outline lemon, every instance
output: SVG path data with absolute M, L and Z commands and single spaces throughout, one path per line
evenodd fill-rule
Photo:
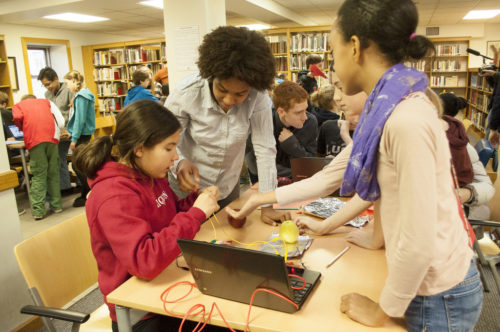
M 283 221 L 280 227 L 279 234 L 281 238 L 284 243 L 295 243 L 298 241 L 299 231 L 297 226 L 294 222 L 290 220 Z

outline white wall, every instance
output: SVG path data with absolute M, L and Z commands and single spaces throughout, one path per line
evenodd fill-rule
M 1 264 L 0 273 L 0 331 L 10 331 L 31 317 L 19 313 L 20 308 L 24 305 L 32 303 L 27 288 L 14 256 L 13 251 L 14 246 L 22 240 L 14 191 L 11 189 L 0 192 L 0 211 L 2 211 L 0 238 L 0 260 Z M 88 45 L 129 40 L 137 40 L 137 37 L 77 32 L 64 30 L 48 29 L 16 25 L 10 25 L 0 24 L 0 33 L 5 35 L 7 55 L 16 57 L 19 85 L 20 90 L 14 94 L 14 102 L 19 101 L 20 97 L 28 92 L 22 47 L 21 37 L 25 37 L 69 40 L 70 44 L 73 68 L 83 72 L 81 45 Z M 0 172 L 8 170 L 9 166 L 3 132 L 0 129 Z M 145 39 L 150 37 L 144 35 Z M 61 52 L 56 52 L 59 56 Z

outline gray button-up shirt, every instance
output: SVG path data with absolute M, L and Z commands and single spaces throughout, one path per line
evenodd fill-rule
M 227 197 L 238 183 L 243 162 L 247 137 L 250 133 L 255 152 L 259 177 L 259 192 L 269 192 L 276 188 L 277 180 L 275 159 L 277 154 L 273 132 L 271 101 L 266 91 L 258 91 L 252 88 L 244 102 L 231 108 L 226 114 L 212 97 L 208 81 L 201 78 L 197 73 L 186 77 L 178 83 L 165 102 L 165 106 L 174 113 L 181 123 L 181 139 L 178 150 L 181 159 L 184 158 L 194 163 L 200 171 L 200 187 L 206 187 L 212 185 L 218 186 L 220 191 L 220 199 Z

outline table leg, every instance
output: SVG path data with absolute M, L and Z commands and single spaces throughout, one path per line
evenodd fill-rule
M 122 332 L 132 332 L 132 327 L 130 317 L 130 309 L 122 306 L 116 305 L 115 307 L 117 319 L 117 323 L 119 331 Z
M 29 202 L 31 207 L 30 192 L 29 176 L 28 172 L 25 155 L 25 150 L 24 148 L 20 148 L 21 157 L 23 168 L 24 175 L 25 179 L 26 186 L 28 197 Z

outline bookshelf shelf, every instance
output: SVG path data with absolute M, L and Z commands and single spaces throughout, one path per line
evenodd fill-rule
M 327 72 L 332 60 L 331 52 L 329 42 L 329 33 L 332 26 L 317 26 L 313 27 L 295 27 L 272 29 L 264 31 L 266 38 L 270 44 L 271 49 L 276 59 L 278 73 L 286 73 L 288 80 L 296 81 L 299 70 L 306 70 L 305 65 L 306 57 L 311 54 L 316 54 L 322 56 L 324 72 Z
M 485 132 L 488 114 L 488 105 L 492 97 L 492 89 L 489 85 L 484 77 L 479 76 L 479 68 L 470 68 L 468 74 L 468 83 L 469 87 L 467 96 L 468 106 L 465 115 L 465 117 L 472 121 L 476 129 L 483 133 Z
M 1 63 L 0 70 L 0 90 L 8 95 L 9 99 L 8 103 L 7 108 L 11 108 L 13 104 L 13 99 L 11 83 L 9 68 L 7 64 L 7 56 L 4 35 L 0 35 L 0 65 Z
M 154 74 L 166 65 L 166 56 L 165 43 L 164 39 L 148 39 L 143 40 L 94 45 L 82 46 L 82 52 L 84 63 L 84 68 L 85 80 L 89 89 L 97 96 L 96 101 L 96 116 L 106 113 L 118 112 L 122 109 L 124 98 L 132 83 L 132 74 L 138 67 L 145 66 L 149 67 Z

